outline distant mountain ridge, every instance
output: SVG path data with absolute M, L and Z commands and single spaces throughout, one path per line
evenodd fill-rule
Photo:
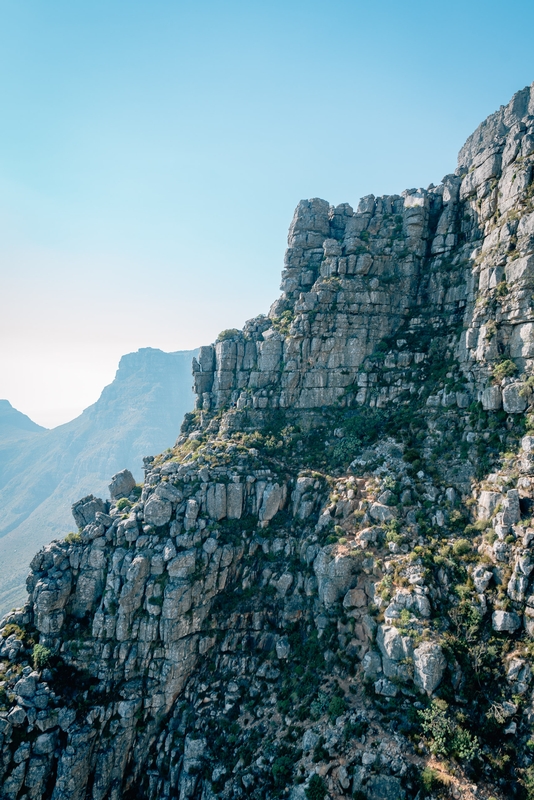
M 127 466 L 139 481 L 143 477 L 142 458 L 172 446 L 178 435 L 182 418 L 193 406 L 191 363 L 196 350 L 168 353 L 150 347 L 122 356 L 114 381 L 104 388 L 98 401 L 86 409 L 74 420 L 51 430 L 45 429 L 17 410 L 6 400 L 0 400 L 0 507 L 2 511 L 0 526 L 0 613 L 22 601 L 28 564 L 34 551 L 57 536 L 64 536 L 73 526 L 69 505 L 90 491 L 106 495 L 110 476 Z
M 18 431 L 43 432 L 48 430 L 34 422 L 26 415 L 14 408 L 8 400 L 0 399 L 0 435 L 4 436 L 9 430 Z

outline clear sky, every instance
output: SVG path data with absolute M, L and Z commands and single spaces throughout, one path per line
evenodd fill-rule
M 69 420 L 97 398 L 103 386 L 111 381 L 121 354 L 147 346 L 178 351 L 211 342 L 222 328 L 240 327 L 247 318 L 266 312 L 277 295 L 287 232 L 295 205 L 301 198 L 314 197 L 356 205 L 360 196 L 386 194 L 435 183 L 455 168 L 458 149 L 479 122 L 534 79 L 534 3 L 521 0 L 410 1 L 220 0 L 90 0 L 0 0 L 0 395 L 41 424 L 51 427 Z

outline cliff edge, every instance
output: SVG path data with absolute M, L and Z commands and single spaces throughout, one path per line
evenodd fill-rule
M 202 348 L 193 364 L 197 402 L 171 452 L 147 460 L 142 489 L 126 470 L 112 478 L 109 501 L 87 495 L 72 507 L 79 532 L 46 547 L 31 561 L 27 604 L 0 623 L 2 799 L 67 800 L 141 798 L 367 798 L 373 800 L 432 797 L 534 798 L 532 667 L 534 623 L 532 506 L 534 501 L 534 85 L 522 91 L 478 128 L 460 152 L 457 170 L 436 186 L 360 201 L 357 211 L 317 199 L 300 202 L 291 224 L 280 296 L 268 313 L 237 330 L 222 331 L 216 344 Z

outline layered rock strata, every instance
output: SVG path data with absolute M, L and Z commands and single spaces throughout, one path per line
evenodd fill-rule
M 532 686 L 534 491 L 533 325 L 534 235 L 534 87 L 523 90 L 478 128 L 460 152 L 458 169 L 437 187 L 406 192 L 400 197 L 364 198 L 355 214 L 347 204 L 334 209 L 322 200 L 300 202 L 291 225 L 281 295 L 268 316 L 249 321 L 242 332 L 228 330 L 193 363 L 198 410 L 187 416 L 175 449 L 146 462 L 142 491 L 126 471 L 113 477 L 109 502 L 87 495 L 72 509 L 80 531 L 36 554 L 28 580 L 29 602 L 0 623 L 2 790 L 4 800 L 158 798 L 365 797 L 374 800 L 421 797 L 423 792 L 466 798 L 527 796 L 534 781 L 530 736 L 534 713 Z

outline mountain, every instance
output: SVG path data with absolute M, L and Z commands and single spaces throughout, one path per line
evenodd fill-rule
M 44 429 L 16 410 L 6 401 L 0 401 L 0 547 L 0 609 L 3 613 L 24 600 L 27 565 L 34 551 L 58 536 L 63 536 L 73 528 L 70 506 L 78 499 L 93 490 L 105 494 L 110 475 L 127 466 L 138 480 L 143 479 L 142 460 L 144 456 L 159 452 L 175 442 L 184 413 L 192 407 L 194 399 L 191 389 L 191 362 L 196 351 L 164 352 L 150 347 L 121 357 L 114 381 L 104 389 L 98 401 L 72 421 L 51 430 Z
M 1 719 L 3 797 L 63 800 L 162 800 L 305 799 L 418 800 L 425 798 L 534 798 L 533 721 L 534 537 L 534 85 L 519 92 L 477 129 L 460 152 L 458 168 L 438 185 L 393 196 L 362 198 L 357 210 L 318 199 L 300 201 L 290 227 L 280 296 L 267 315 L 222 333 L 193 360 L 197 406 L 186 415 L 175 447 L 147 461 L 142 490 L 126 471 L 112 477 L 110 506 L 94 496 L 82 498 L 73 510 L 80 532 L 44 547 L 32 560 L 27 603 L 0 621 L 0 652 L 4 673 Z

